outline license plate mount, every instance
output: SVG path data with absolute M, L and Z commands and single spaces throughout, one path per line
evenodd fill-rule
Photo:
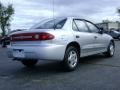
M 14 49 L 13 52 L 13 56 L 17 58 L 24 58 L 25 56 L 24 50 L 20 49 Z

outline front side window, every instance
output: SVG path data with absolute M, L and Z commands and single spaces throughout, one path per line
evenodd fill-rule
M 37 29 L 61 29 L 64 25 L 67 19 L 68 18 L 61 19 L 63 18 L 57 18 L 59 19 L 54 19 L 43 21 L 38 25 L 37 25 L 32 28 Z
M 89 22 L 85 22 L 87 25 L 89 29 L 92 33 L 98 33 L 99 31 L 99 29 L 93 24 Z
M 89 32 L 89 31 L 85 23 L 83 22 L 85 21 L 78 20 L 74 20 L 73 23 L 73 30 L 83 32 Z

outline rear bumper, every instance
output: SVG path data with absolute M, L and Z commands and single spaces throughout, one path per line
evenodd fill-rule
M 63 60 L 65 51 L 65 46 L 63 45 L 41 45 L 27 46 L 19 45 L 21 46 L 8 46 L 8 50 L 7 53 L 9 58 L 11 58 L 15 59 L 15 58 L 19 60 L 27 59 L 31 59 L 46 60 Z M 14 50 L 18 50 L 18 54 L 20 49 L 21 50 L 24 52 L 24 56 L 20 56 L 19 54 L 19 57 L 14 55 Z

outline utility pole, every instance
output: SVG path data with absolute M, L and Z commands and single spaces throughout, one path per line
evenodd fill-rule
M 120 8 L 117 8 L 117 12 L 120 18 Z
M 120 20 L 120 7 L 116 9 L 118 10 L 117 11 L 119 18 Z M 119 31 L 120 29 L 120 22 L 119 20 L 119 26 L 118 24 L 119 27 Z

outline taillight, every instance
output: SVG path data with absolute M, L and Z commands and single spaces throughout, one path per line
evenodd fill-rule
M 42 32 L 40 33 L 25 33 L 19 34 L 15 34 L 11 36 L 11 41 L 33 41 L 46 40 L 50 40 L 54 39 L 54 35 L 50 34 L 51 33 Z
M 40 34 L 36 34 L 34 38 L 37 40 L 49 40 L 54 39 L 54 36 L 52 34 L 48 33 L 38 33 Z

